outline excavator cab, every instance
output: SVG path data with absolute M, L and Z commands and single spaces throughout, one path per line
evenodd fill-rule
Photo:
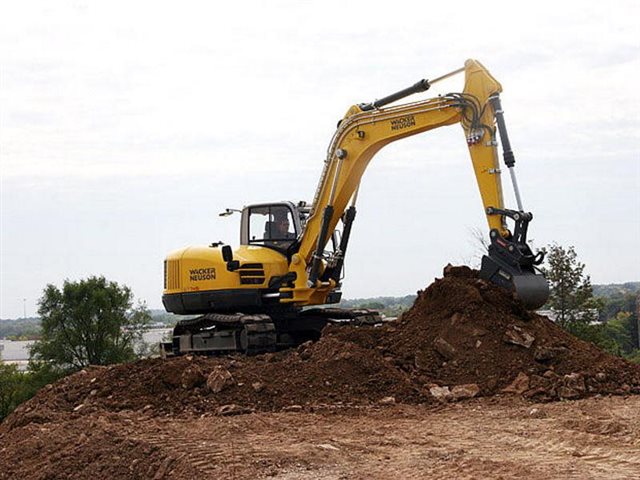
M 281 203 L 252 205 L 244 208 L 242 213 L 241 244 L 268 247 L 286 253 L 295 242 L 301 232 L 301 226 L 300 213 L 295 205 L 290 202 L 279 202 Z

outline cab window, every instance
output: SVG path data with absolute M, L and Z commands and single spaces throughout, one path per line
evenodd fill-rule
M 288 248 L 293 242 L 297 236 L 291 210 L 287 206 L 277 205 L 273 206 L 252 207 L 249 212 L 249 244 L 259 244 L 281 248 Z

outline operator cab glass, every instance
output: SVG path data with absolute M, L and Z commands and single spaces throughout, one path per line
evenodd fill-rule
M 282 250 L 288 249 L 296 239 L 298 234 L 292 211 L 287 205 L 278 204 L 280 205 L 265 205 L 249 207 L 248 212 L 248 244 L 266 246 Z

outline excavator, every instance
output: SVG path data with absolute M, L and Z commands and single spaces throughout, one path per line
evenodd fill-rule
M 544 252 L 534 254 L 527 243 L 527 230 L 533 214 L 524 211 L 514 169 L 515 159 L 508 136 L 500 99 L 501 85 L 479 61 L 470 59 L 461 68 L 430 80 L 423 79 L 411 86 L 373 102 L 351 106 L 338 125 L 328 148 L 323 170 L 312 202 L 279 202 L 248 205 L 241 210 L 227 209 L 220 215 L 240 214 L 240 246 L 235 249 L 220 242 L 205 246 L 192 246 L 172 252 L 165 258 L 163 304 L 168 312 L 191 317 L 178 321 L 174 329 L 172 341 L 162 344 L 162 355 L 198 354 L 215 355 L 233 352 L 252 354 L 274 351 L 319 338 L 321 330 L 329 323 L 374 324 L 381 320 L 375 311 L 331 308 L 341 300 L 344 262 L 356 213 L 356 203 L 361 179 L 371 160 L 380 149 L 391 142 L 449 125 L 461 124 L 467 144 L 489 228 L 490 243 L 481 263 L 480 277 L 514 293 L 527 309 L 540 308 L 549 297 L 548 282 L 536 267 L 543 262 Z M 411 95 L 428 90 L 432 85 L 457 74 L 464 74 L 464 91 L 402 104 L 390 105 Z M 518 209 L 508 209 L 504 205 L 498 149 L 498 135 L 502 145 L 503 159 L 512 181 Z M 512 229 L 508 229 L 507 221 L 514 223 Z

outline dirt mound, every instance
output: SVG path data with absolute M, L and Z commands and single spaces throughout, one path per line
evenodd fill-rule
M 386 337 L 384 344 L 397 359 L 400 367 L 418 382 L 430 382 L 443 386 L 474 383 L 479 386 L 481 395 L 491 395 L 502 392 L 519 393 L 538 399 L 576 398 L 601 393 L 617 393 L 640 392 L 640 367 L 603 352 L 592 344 L 576 339 L 547 318 L 525 310 L 519 302 L 502 289 L 478 278 L 477 272 L 465 267 L 446 268 L 444 278 L 436 281 L 419 295 L 413 306 L 401 319 L 395 333 Z
M 478 278 L 476 272 L 464 267 L 447 267 L 444 277 L 420 292 L 412 308 L 397 321 L 378 327 L 327 327 L 318 343 L 303 345 L 296 350 L 250 357 L 152 359 L 104 368 L 87 369 L 44 389 L 14 412 L 0 428 L 0 433 L 27 424 L 95 415 L 101 412 L 140 411 L 153 415 L 233 414 L 254 411 L 317 409 L 327 405 L 364 405 L 380 402 L 422 403 L 499 394 L 515 394 L 538 400 L 582 397 L 597 394 L 640 393 L 640 367 L 602 352 L 594 346 L 576 339 L 545 318 L 526 311 L 509 293 Z
M 382 357 L 378 351 L 368 349 L 355 343 L 328 336 L 318 342 L 302 345 L 298 350 L 250 357 L 231 357 L 213 358 L 186 356 L 167 360 L 153 359 L 107 367 L 89 368 L 44 388 L 32 399 L 17 409 L 5 422 L 4 428 L 13 428 L 31 423 L 45 423 L 70 416 L 79 417 L 104 411 L 115 412 L 127 410 L 138 410 L 156 414 L 231 414 L 252 411 L 291 410 L 320 408 L 326 404 L 342 404 L 346 406 L 375 402 L 393 395 L 398 401 L 416 402 L 420 396 L 407 374 Z

